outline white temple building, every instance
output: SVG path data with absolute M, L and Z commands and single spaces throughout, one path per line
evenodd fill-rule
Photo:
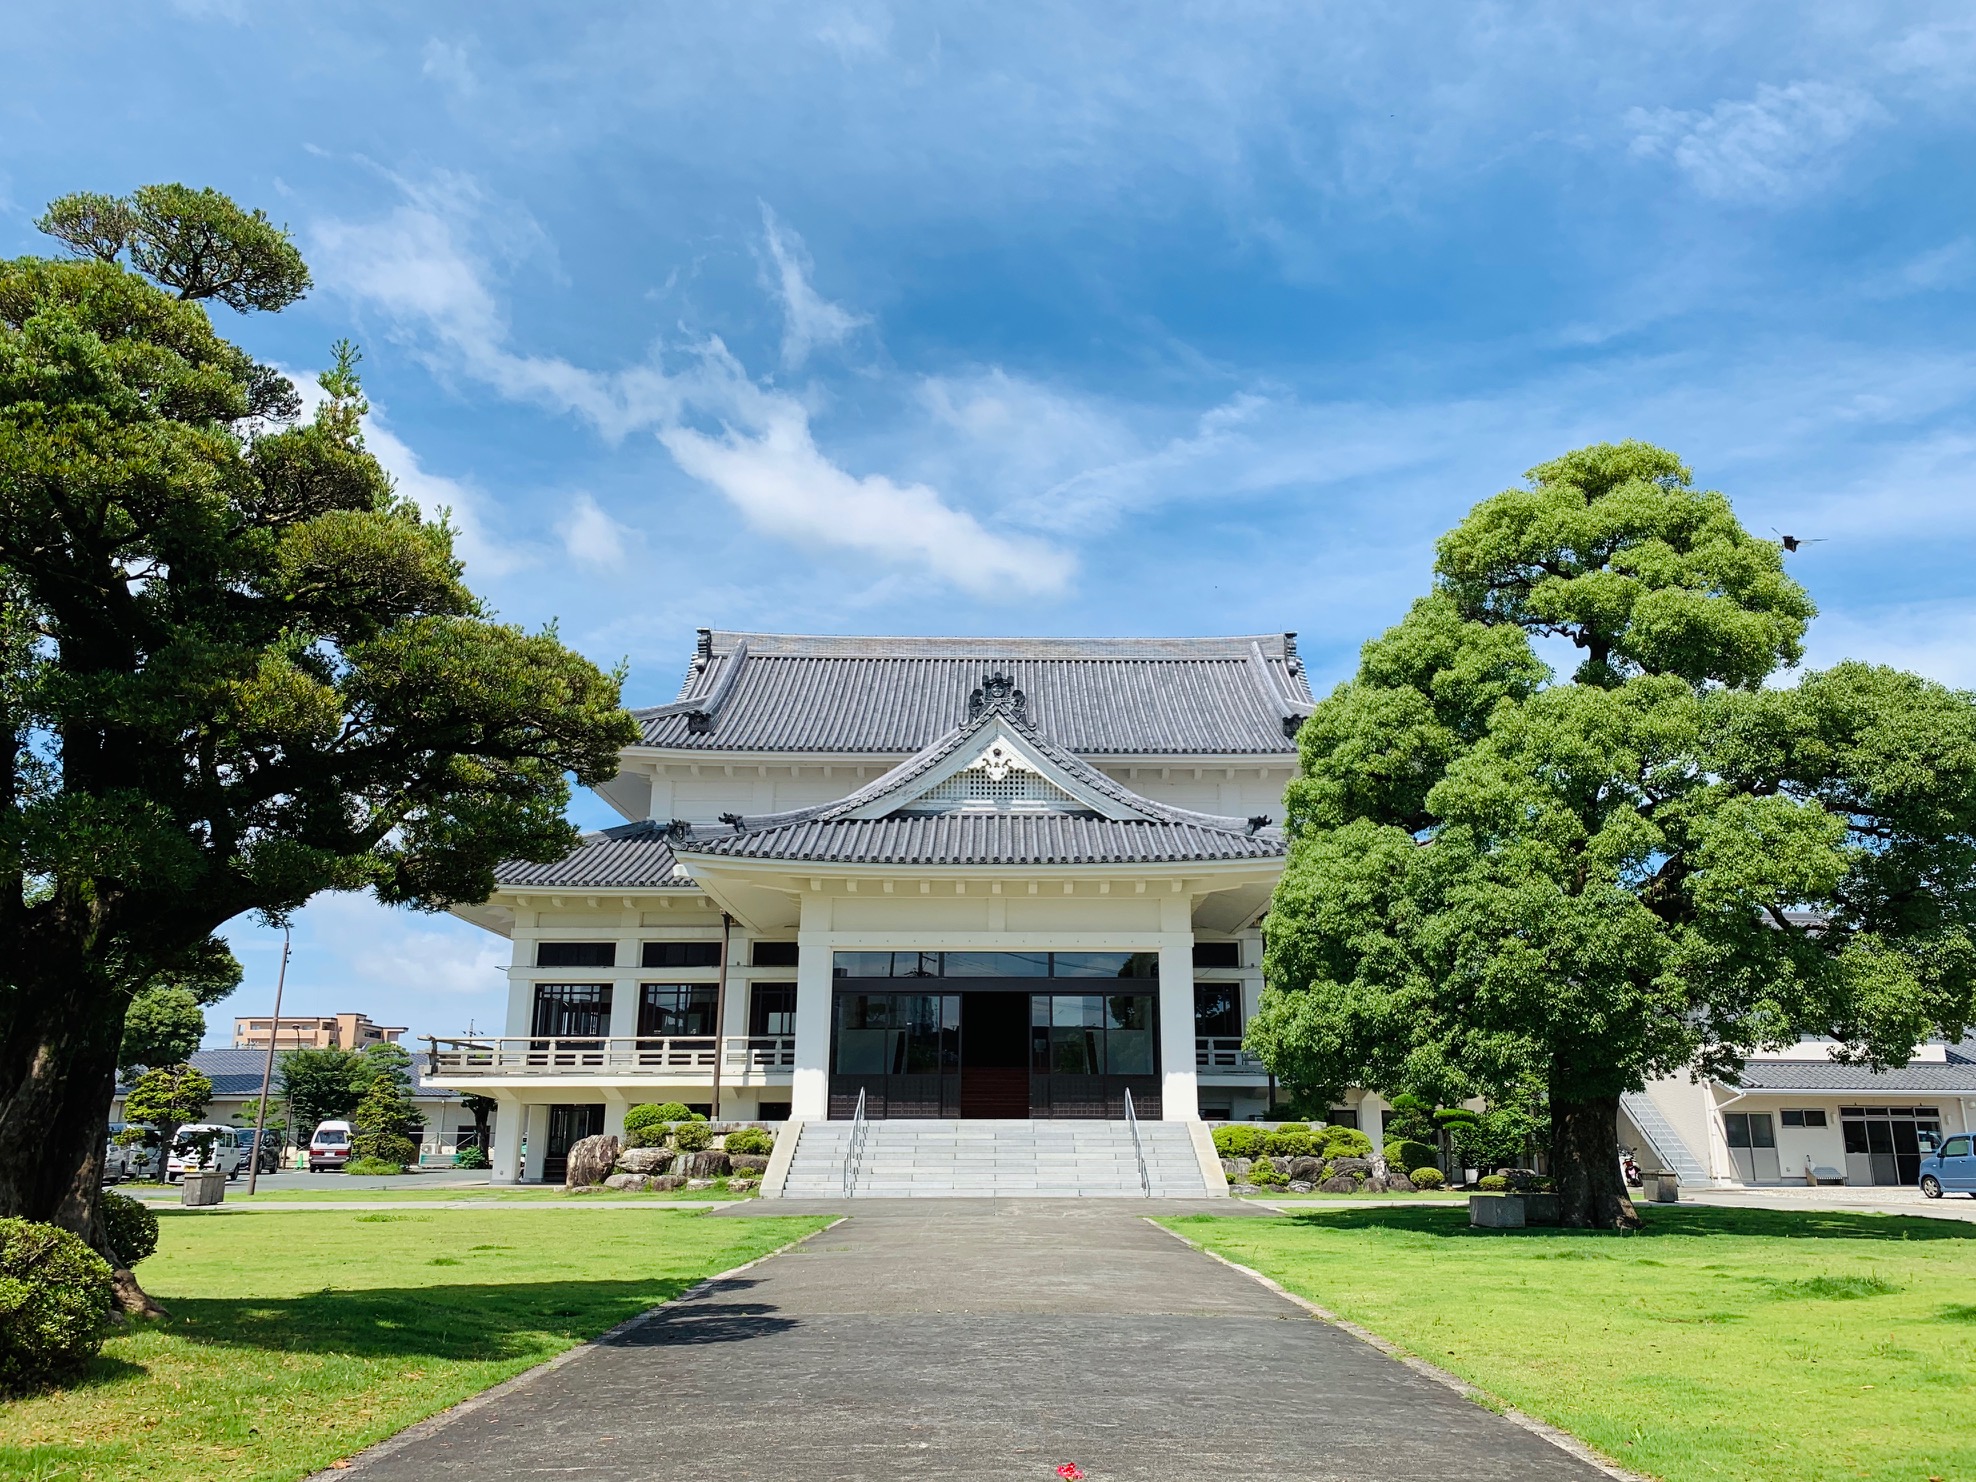
M 629 1105 L 674 1099 L 722 1119 L 846 1119 L 862 1095 L 869 1119 L 1093 1119 L 1157 1124 L 1260 1115 L 1270 1099 L 1269 1077 L 1239 1047 L 1261 987 L 1261 918 L 1282 867 L 1281 796 L 1295 769 L 1295 731 L 1314 703 L 1291 634 L 1185 639 L 846 638 L 705 631 L 676 701 L 635 713 L 644 732 L 600 794 L 627 819 L 554 864 L 508 866 L 489 901 L 458 913 L 514 941 L 505 1035 L 434 1044 L 428 1080 L 496 1097 L 495 1180 L 552 1178 L 576 1137 L 619 1128 Z

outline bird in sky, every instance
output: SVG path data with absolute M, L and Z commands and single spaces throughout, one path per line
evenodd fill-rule
M 1815 543 L 1823 543 L 1823 537 L 1809 540 L 1780 532 L 1773 527 L 1773 532 L 1779 536 L 1780 543 L 1786 553 L 1795 553 L 1802 546 Z

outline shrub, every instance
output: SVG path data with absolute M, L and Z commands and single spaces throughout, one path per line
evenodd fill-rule
M 1411 1176 L 1413 1184 L 1417 1189 L 1434 1190 L 1445 1187 L 1445 1175 L 1436 1167 L 1424 1167 L 1412 1171 Z
M 1311 1132 L 1310 1124 L 1300 1121 L 1286 1121 L 1279 1124 L 1275 1130 L 1279 1132 Z
M 349 1175 L 380 1176 L 405 1174 L 405 1161 L 386 1158 L 360 1156 L 349 1159 L 343 1170 Z M 411 1147 L 409 1140 L 401 1139 L 407 1148 Z M 416 1156 L 416 1150 L 412 1148 L 412 1155 Z
M 712 1141 L 712 1132 L 704 1120 L 681 1122 L 671 1128 L 671 1136 L 676 1146 L 683 1152 L 691 1152 L 703 1150 L 709 1147 Z
M 644 1103 L 632 1106 L 625 1115 L 625 1141 L 627 1146 L 635 1147 L 656 1146 L 662 1144 L 672 1121 L 685 1119 L 666 1116 L 667 1112 L 676 1109 L 684 1113 L 684 1107 L 677 1103 L 661 1104 Z
M 774 1146 L 774 1137 L 764 1129 L 752 1127 L 743 1127 L 727 1134 L 723 1146 L 728 1153 L 759 1154 L 771 1154 Z
M 14 1218 L 0 1219 L 0 1391 L 17 1393 L 80 1374 L 99 1351 L 115 1304 L 111 1268 L 76 1235 L 51 1225 Z
M 1372 1145 L 1368 1136 L 1357 1129 L 1334 1124 L 1324 1129 L 1321 1154 L 1327 1158 L 1346 1157 L 1369 1157 L 1372 1152 Z
M 1410 1140 L 1397 1140 L 1386 1145 L 1384 1155 L 1389 1165 L 1401 1168 L 1410 1173 L 1418 1169 L 1436 1166 L 1436 1150 L 1428 1144 Z
M 1267 1134 L 1265 1146 L 1270 1155 L 1292 1157 L 1313 1155 L 1318 1146 L 1320 1140 L 1307 1129 L 1299 1124 L 1288 1124 Z
M 1218 1154 L 1223 1157 L 1256 1157 L 1264 1151 L 1268 1135 L 1262 1128 L 1249 1124 L 1238 1124 L 1219 1127 L 1213 1132 L 1213 1140 Z
M 455 1167 L 463 1169 L 484 1169 L 490 1167 L 490 1160 L 486 1151 L 478 1145 L 471 1145 L 459 1150 L 455 1156 Z
M 1478 1181 L 1477 1188 L 1485 1192 L 1506 1192 L 1510 1186 L 1509 1179 L 1502 1175 L 1487 1175 Z
M 1246 1182 L 1259 1187 L 1278 1186 L 1288 1182 L 1287 1176 L 1280 1171 L 1265 1157 L 1257 1157 L 1246 1175 Z
M 131 1268 L 156 1251 L 159 1235 L 159 1222 L 156 1214 L 142 1202 L 114 1192 L 104 1192 L 102 1196 L 102 1211 L 108 1244 L 124 1267 Z

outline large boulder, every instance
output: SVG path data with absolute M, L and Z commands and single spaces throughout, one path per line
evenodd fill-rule
M 1336 1175 L 1322 1181 L 1316 1188 L 1323 1192 L 1348 1194 L 1358 1192 L 1359 1183 L 1348 1175 Z
M 604 1179 L 604 1187 L 621 1191 L 646 1191 L 652 1188 L 655 1181 L 653 1175 L 634 1173 L 615 1173 Z
M 1323 1177 L 1323 1161 L 1315 1156 L 1297 1156 L 1287 1159 L 1288 1166 L 1284 1170 L 1291 1180 L 1315 1184 Z
M 1302 1180 L 1292 1180 L 1287 1186 L 1287 1192 L 1295 1194 L 1306 1194 L 1311 1192 L 1314 1186 L 1311 1182 Z
M 710 1179 L 728 1174 L 731 1166 L 730 1155 L 715 1148 L 682 1154 L 678 1160 L 677 1169 L 690 1180 Z
M 768 1166 L 770 1155 L 742 1153 L 727 1154 L 732 1172 L 739 1174 L 746 1173 L 757 1175 Z
M 1386 1174 L 1371 1176 L 1362 1186 L 1362 1193 L 1410 1193 L 1416 1190 L 1408 1174 L 1390 1165 Z
M 571 1189 L 601 1185 L 611 1173 L 620 1153 L 620 1139 L 611 1135 L 595 1135 L 578 1140 L 569 1150 L 564 1188 Z
M 674 1154 L 662 1147 L 635 1147 L 625 1149 L 619 1154 L 615 1166 L 622 1174 L 653 1175 L 666 1173 Z
M 1340 1157 L 1329 1161 L 1328 1170 L 1331 1176 L 1350 1174 L 1370 1175 L 1375 1169 L 1371 1159 L 1359 1157 Z
M 1223 1157 L 1220 1161 L 1225 1175 L 1233 1182 L 1245 1179 L 1252 1165 L 1252 1160 L 1245 1157 Z

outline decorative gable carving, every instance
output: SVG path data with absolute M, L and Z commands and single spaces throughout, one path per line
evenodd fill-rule
M 1015 686 L 1013 680 L 1005 674 L 997 672 L 985 676 L 982 685 L 971 692 L 968 707 L 968 718 L 970 722 L 977 720 L 989 709 L 1003 710 L 1025 726 L 1029 723 L 1026 694 Z

